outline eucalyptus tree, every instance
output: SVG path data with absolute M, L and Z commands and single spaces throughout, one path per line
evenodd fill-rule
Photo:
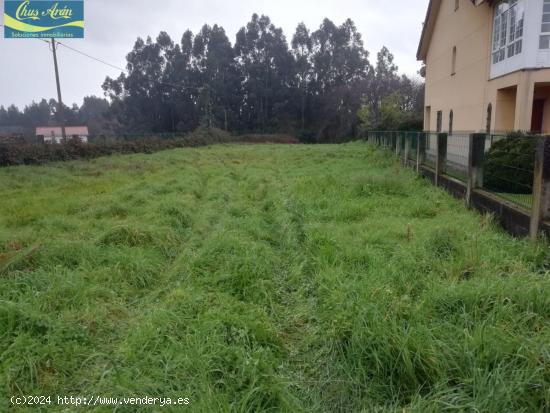
M 292 97 L 291 90 L 294 73 L 294 60 L 289 50 L 286 39 L 281 28 L 277 28 L 267 16 L 254 14 L 250 22 L 238 32 L 235 45 L 236 62 L 242 78 L 243 93 L 240 111 L 242 129 L 255 130 L 281 129 L 286 127 L 291 123 L 292 115 L 289 109 Z
M 233 48 L 223 28 L 217 25 L 212 26 L 204 25 L 195 38 L 192 51 L 193 61 L 193 69 L 195 73 L 196 83 L 200 96 L 200 104 L 203 117 L 209 126 L 215 126 L 222 127 L 227 130 L 230 126 L 234 127 L 237 119 L 239 106 L 241 102 L 240 83 L 240 75 L 236 66 Z
M 305 130 L 306 126 L 306 116 L 310 95 L 310 84 L 314 75 L 312 57 L 313 43 L 310 31 L 302 21 L 297 27 L 291 43 L 292 47 L 292 53 L 295 60 L 295 85 L 300 102 L 299 109 L 299 126 L 301 130 Z
M 354 135 L 358 120 L 356 114 L 361 105 L 364 92 L 372 75 L 372 68 L 368 59 L 368 53 L 364 47 L 362 39 L 353 22 L 349 18 L 340 26 L 336 26 L 331 20 L 325 19 L 318 30 L 312 34 L 313 44 L 313 68 L 314 74 L 312 83 L 314 96 L 313 107 L 315 113 L 317 137 L 318 142 L 336 140 Z
M 169 118 L 166 114 L 166 108 L 164 96 L 166 92 L 161 82 L 166 65 L 166 54 L 174 46 L 169 37 L 166 33 L 162 32 L 155 43 L 149 36 L 145 41 L 138 37 L 133 49 L 127 56 L 127 73 L 123 73 L 116 79 L 107 78 L 103 85 L 103 89 L 110 98 L 115 101 L 123 124 L 126 124 L 131 131 L 150 131 L 157 132 L 169 129 L 170 125 Z

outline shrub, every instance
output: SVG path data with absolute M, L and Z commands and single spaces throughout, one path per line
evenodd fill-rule
M 316 132 L 313 130 L 308 129 L 301 131 L 299 134 L 299 141 L 303 143 L 316 143 L 317 141 Z
M 164 138 L 158 136 L 144 137 L 133 139 L 121 139 L 99 142 L 82 143 L 78 140 L 70 140 L 65 143 L 57 144 L 37 144 L 7 141 L 0 142 L 0 166 L 43 164 L 50 162 L 80 159 L 90 159 L 115 154 L 150 153 L 162 150 L 184 147 L 193 147 L 212 144 L 233 142 L 237 139 L 224 131 L 213 128 L 200 128 L 185 136 Z
M 294 137 L 290 135 L 284 134 L 247 134 L 239 136 L 239 141 L 246 143 L 255 143 L 262 144 L 260 143 L 287 144 L 297 144 L 301 142 Z
M 484 169 L 484 184 L 488 189 L 499 192 L 518 193 L 531 193 L 534 173 L 534 164 L 536 145 L 536 140 L 533 136 L 528 136 L 518 133 L 507 135 L 505 139 L 494 142 L 486 155 Z

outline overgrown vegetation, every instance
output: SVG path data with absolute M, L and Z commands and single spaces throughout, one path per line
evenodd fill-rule
M 361 143 L 336 146 L 231 145 L 170 150 L 148 155 L 115 156 L 36 167 L 13 167 L 0 169 L 0 411 L 9 411 L 9 396 L 16 394 L 82 394 L 190 397 L 193 412 L 288 412 L 431 411 L 542 412 L 550 406 L 550 328 L 549 258 L 547 245 L 512 239 L 493 225 L 491 219 L 466 210 L 462 204 L 399 166 L 392 156 Z
M 299 143 L 298 140 L 288 135 L 251 135 L 233 136 L 225 131 L 214 128 L 201 127 L 191 133 L 180 137 L 172 136 L 158 136 L 122 137 L 114 140 L 110 139 L 95 139 L 89 143 L 82 143 L 78 140 L 71 139 L 62 144 L 47 144 L 25 143 L 18 139 L 9 138 L 5 139 L 0 138 L 0 166 L 44 164 L 50 162 L 80 159 L 90 159 L 113 154 L 151 153 L 166 149 L 202 146 L 223 143 L 239 142 L 246 143 Z
M 511 133 L 505 139 L 494 141 L 486 155 L 484 167 L 484 183 L 486 187 L 494 191 L 499 192 L 526 194 L 532 193 L 532 188 L 534 176 L 534 164 L 537 138 L 520 133 Z

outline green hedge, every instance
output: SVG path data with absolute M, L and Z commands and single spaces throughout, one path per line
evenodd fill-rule
M 129 140 L 114 140 L 103 142 L 82 143 L 76 139 L 60 144 L 31 144 L 23 142 L 15 142 L 11 141 L 0 143 L 0 166 L 44 164 L 50 162 L 80 159 L 88 159 L 115 154 L 150 153 L 162 150 L 184 147 L 191 147 L 239 141 L 239 137 L 235 137 L 224 131 L 216 129 L 199 128 L 191 134 L 177 138 L 163 138 L 157 137 L 141 138 Z
M 532 192 L 532 188 L 534 173 L 534 165 L 536 146 L 536 138 L 532 136 L 528 136 L 517 133 L 508 135 L 505 139 L 494 142 L 485 157 L 484 172 L 484 185 L 486 188 L 496 192 L 527 194 Z
M 193 147 L 224 143 L 233 143 L 237 142 L 250 143 L 300 143 L 297 139 L 289 135 L 279 134 L 252 134 L 237 136 L 216 128 L 201 127 L 187 135 L 179 137 L 169 136 L 143 136 L 132 138 L 125 137 L 112 140 L 92 140 L 88 143 L 82 143 L 77 140 L 71 140 L 62 144 L 44 144 L 28 143 L 21 139 L 0 139 L 0 167 L 16 165 L 38 165 L 50 162 L 80 159 L 89 159 L 116 154 L 151 153 L 162 150 L 185 147 Z

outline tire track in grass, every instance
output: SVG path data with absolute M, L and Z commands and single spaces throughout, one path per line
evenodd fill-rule
M 281 369 L 281 375 L 286 384 L 301 402 L 303 411 L 322 412 L 324 408 L 319 404 L 318 369 L 317 359 L 321 356 L 318 338 L 321 330 L 315 316 L 317 304 L 315 281 L 314 259 L 311 252 L 307 232 L 307 216 L 305 207 L 289 188 L 290 175 L 285 176 L 281 168 L 275 165 L 270 171 L 270 208 L 262 211 L 262 217 L 266 225 L 277 237 L 275 245 L 285 267 L 280 276 L 276 278 L 276 313 L 272 315 L 276 321 L 285 349 L 286 358 Z M 311 156 L 308 161 L 316 162 Z

